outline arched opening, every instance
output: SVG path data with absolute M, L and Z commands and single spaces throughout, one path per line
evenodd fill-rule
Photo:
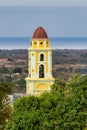
M 41 41 L 40 44 L 43 44 Z
M 43 48 L 44 48 L 44 42 L 40 42 L 40 46 L 38 47 Z
M 44 54 L 40 54 L 40 61 L 44 61 Z
M 39 78 L 44 78 L 44 65 L 40 65 L 39 68 Z
M 39 83 L 39 84 L 35 86 L 35 94 L 36 96 L 40 96 L 43 92 L 48 91 L 49 91 L 49 85 L 45 83 Z
M 33 42 L 33 47 L 36 48 L 37 48 L 37 42 L 35 42 L 37 41 Z

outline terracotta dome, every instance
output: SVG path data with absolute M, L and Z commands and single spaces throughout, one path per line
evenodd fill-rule
M 33 35 L 32 39 L 48 39 L 47 33 L 46 32 L 42 27 L 38 27 L 35 31 Z

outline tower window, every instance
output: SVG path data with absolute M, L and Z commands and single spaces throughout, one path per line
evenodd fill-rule
M 40 61 L 44 61 L 44 54 L 40 54 Z
M 41 41 L 40 44 L 43 44 Z
M 40 65 L 39 68 L 39 78 L 44 78 L 44 65 Z
M 44 48 L 44 42 L 40 42 L 39 46 L 40 48 Z
M 49 44 L 50 43 L 46 42 L 46 47 L 49 47 Z
M 35 42 L 37 41 L 33 42 L 33 47 L 36 48 L 37 48 L 37 42 Z

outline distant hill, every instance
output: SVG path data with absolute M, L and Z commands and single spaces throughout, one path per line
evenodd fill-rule
M 68 49 L 62 50 L 60 50 L 56 49 L 58 50 L 53 50 L 53 65 L 56 64 L 87 64 L 87 50 L 66 50 Z
M 63 50 L 55 49 L 57 50 L 53 50 L 53 65 L 56 64 L 87 64 L 87 50 L 69 50 L 65 49 Z M 0 58 L 7 58 L 22 59 L 26 59 L 27 61 L 28 51 L 25 49 L 19 49 L 17 50 L 0 50 Z
M 63 49 L 65 50 L 55 49 L 57 50 L 53 50 L 52 60 L 53 68 L 53 74 L 54 78 L 58 78 L 57 77 L 61 78 L 65 80 L 69 79 L 72 75 L 77 73 L 82 74 L 87 74 L 87 50 L 71 50 Z M 0 74 L 3 76 L 2 74 L 4 73 L 4 74 L 8 72 L 13 73 L 15 68 L 17 70 L 20 69 L 21 69 L 23 74 L 26 76 L 27 75 L 28 67 L 28 50 L 26 49 L 20 49 L 16 50 L 0 50 Z

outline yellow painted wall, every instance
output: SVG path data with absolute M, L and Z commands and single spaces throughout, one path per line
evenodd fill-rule
M 49 42 L 47 40 L 46 45 L 47 49 L 49 46 Z
M 37 42 L 35 40 L 33 43 L 33 48 L 37 48 Z
M 34 86 L 39 86 L 37 85 L 41 83 L 40 82 L 36 81 L 34 82 Z
M 36 64 L 38 62 L 39 52 L 36 52 Z
M 36 90 L 48 90 L 48 86 L 45 84 L 39 84 L 36 88 Z
M 49 80 L 48 82 L 47 80 L 45 84 L 44 82 L 43 84 L 39 82 L 34 82 L 35 89 L 37 89 L 37 86 L 41 85 L 43 87 L 42 85 L 49 86 L 50 86 Z
M 34 83 L 39 85 L 34 86 L 35 88 L 34 94 L 38 96 L 39 96 L 44 92 L 49 90 L 49 86 L 46 81 L 46 85 L 45 83 L 37 83 L 39 82 L 36 83 Z

